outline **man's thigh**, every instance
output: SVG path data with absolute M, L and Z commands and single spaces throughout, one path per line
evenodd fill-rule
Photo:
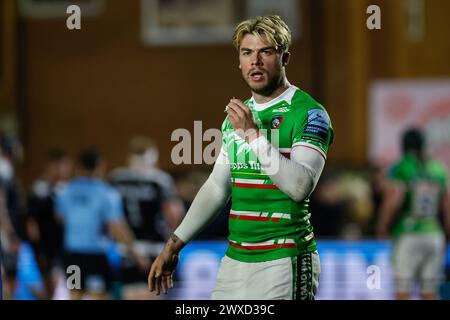
M 396 291 L 404 293 L 411 291 L 413 282 L 423 258 L 423 252 L 417 249 L 418 242 L 415 235 L 406 234 L 401 236 L 395 241 L 393 251 L 393 264 L 395 276 Z
M 436 293 L 439 285 L 442 280 L 443 282 L 444 274 L 444 261 L 446 244 L 445 240 L 445 236 L 440 234 L 426 236 L 425 240 L 427 247 L 427 255 L 422 264 L 419 276 L 419 278 L 421 285 L 421 293 Z

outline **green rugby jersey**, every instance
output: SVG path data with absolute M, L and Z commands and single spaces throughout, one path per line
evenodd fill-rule
M 401 160 L 394 164 L 390 171 L 390 176 L 394 181 L 398 181 L 404 184 L 406 188 L 406 194 L 400 212 L 393 221 L 392 229 L 391 231 L 394 238 L 404 233 L 442 233 L 442 227 L 438 217 L 440 206 L 441 198 L 447 187 L 447 174 L 445 165 L 438 161 L 428 160 L 423 164 L 413 155 L 407 154 Z
M 246 262 L 257 262 L 278 259 L 316 250 L 313 228 L 309 220 L 309 196 L 298 203 L 281 191 L 262 170 L 256 155 L 247 143 L 235 133 L 227 116 L 222 126 L 223 150 L 230 163 L 232 191 L 232 205 L 229 217 L 229 244 L 226 254 L 231 258 Z M 265 104 L 257 104 L 252 98 L 244 102 L 252 111 L 255 122 L 260 130 L 279 151 L 282 155 L 289 158 L 292 147 L 302 146 L 316 150 L 325 160 L 329 145 L 333 139 L 333 131 L 329 117 L 324 107 L 303 91 L 294 86 L 290 86 L 282 95 Z

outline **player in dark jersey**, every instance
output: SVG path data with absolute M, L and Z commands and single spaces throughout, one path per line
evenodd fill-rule
M 27 231 L 28 238 L 34 250 L 40 271 L 43 277 L 46 291 L 47 299 L 51 299 L 52 297 L 58 274 L 57 269 L 62 267 L 61 255 L 62 251 L 63 231 L 61 224 L 57 220 L 55 210 L 55 198 L 64 187 L 67 181 L 71 178 L 72 170 L 72 160 L 62 151 L 57 149 L 49 151 L 46 165 L 43 173 L 33 184 L 28 197 L 28 213 L 26 221 Z
M 142 254 L 152 259 L 158 255 L 165 242 L 178 225 L 184 214 L 183 204 L 176 194 L 174 184 L 170 175 L 157 168 L 158 151 L 155 144 L 149 137 L 134 137 L 129 144 L 129 159 L 128 167 L 115 169 L 110 176 L 110 181 L 119 191 L 123 198 L 126 218 L 137 239 L 137 250 Z M 150 298 L 151 296 L 147 289 L 147 273 L 138 270 L 131 259 L 124 257 L 122 270 L 123 294 L 123 299 L 133 299 Z

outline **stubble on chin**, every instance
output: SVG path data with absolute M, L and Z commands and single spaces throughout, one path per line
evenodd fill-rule
M 251 83 L 250 79 L 246 78 L 246 82 L 251 91 L 257 94 L 264 96 L 269 96 L 279 87 L 280 83 L 280 79 L 270 79 L 273 81 L 268 81 L 263 84 L 265 85 L 259 86 L 252 86 Z

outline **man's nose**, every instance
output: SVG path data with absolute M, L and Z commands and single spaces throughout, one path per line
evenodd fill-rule
M 259 53 L 255 53 L 252 55 L 251 64 L 254 65 L 258 66 L 262 64 L 261 55 Z

